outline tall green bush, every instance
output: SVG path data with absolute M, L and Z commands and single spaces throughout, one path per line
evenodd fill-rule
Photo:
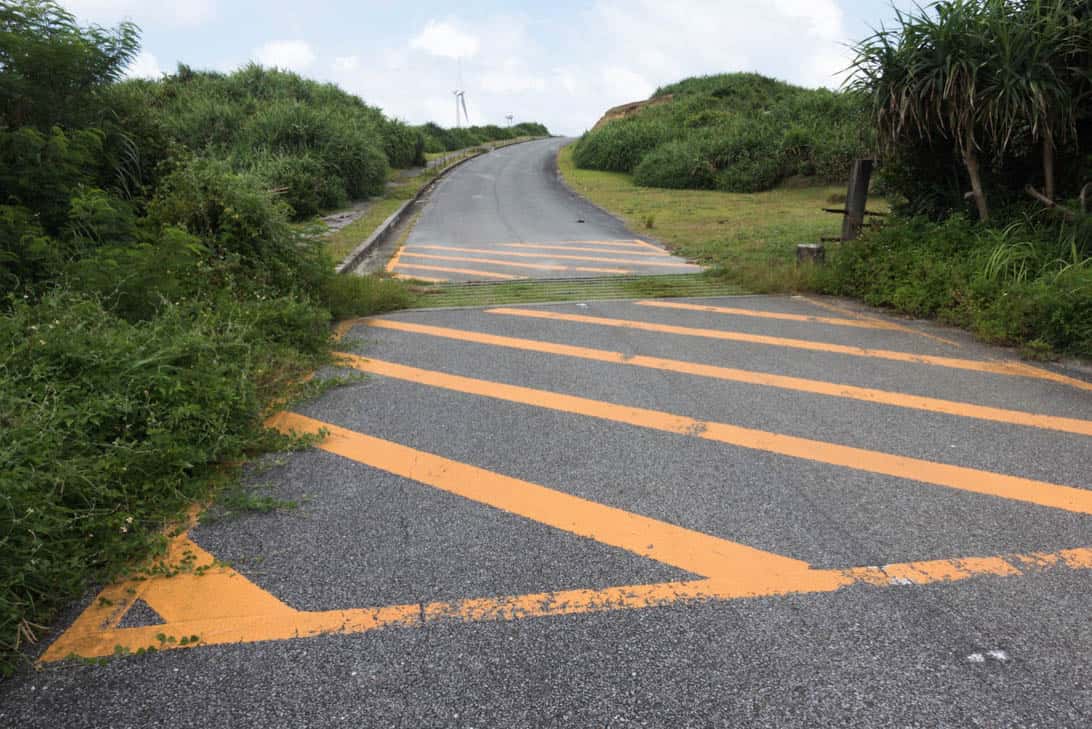
M 907 13 L 899 13 L 895 26 L 883 29 L 858 44 L 851 87 L 868 100 L 872 125 L 878 130 L 888 187 L 904 194 L 913 207 L 936 218 L 964 207 L 962 199 L 967 188 L 982 222 L 1031 184 L 1052 200 L 1074 197 L 1090 172 L 1086 159 L 1092 146 L 1092 45 L 1092 7 L 1084 0 L 943 0 Z
M 853 161 L 868 149 L 862 104 L 851 95 L 799 88 L 755 74 L 730 74 L 689 79 L 657 90 L 653 98 L 672 96 L 670 100 L 648 106 L 625 119 L 612 121 L 584 135 L 574 150 L 574 161 L 579 167 L 632 173 L 639 185 L 680 188 L 712 188 L 735 192 L 752 192 L 770 189 L 788 177 L 801 176 L 823 183 L 845 181 Z

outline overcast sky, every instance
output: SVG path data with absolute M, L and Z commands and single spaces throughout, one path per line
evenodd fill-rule
M 82 22 L 109 25 L 130 19 L 143 28 L 144 50 L 129 73 L 148 77 L 172 71 L 179 61 L 194 67 L 229 71 L 251 60 L 334 82 L 398 118 L 415 123 L 433 120 L 450 127 L 456 121 L 452 91 L 458 84 L 459 66 L 473 124 L 502 123 L 509 112 L 519 120 L 543 121 L 554 133 L 579 134 L 593 124 L 607 107 L 648 97 L 656 87 L 691 75 L 751 70 L 803 85 L 836 87 L 849 56 L 845 46 L 895 16 L 889 0 L 524 0 L 465 2 L 354 0 L 61 0 Z M 912 7 L 912 0 L 894 0 L 897 7 Z

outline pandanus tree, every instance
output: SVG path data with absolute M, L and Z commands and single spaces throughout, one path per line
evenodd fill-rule
M 1076 134 L 1076 112 L 1087 98 L 1089 49 L 1092 45 L 1092 14 L 1089 0 L 943 0 L 912 13 L 898 13 L 896 28 L 881 29 L 857 45 L 849 88 L 867 96 L 882 151 L 893 151 L 914 143 L 945 140 L 953 145 L 965 169 L 980 220 L 989 221 L 990 209 L 982 172 L 983 165 L 999 162 L 1017 141 L 1041 148 L 1044 193 L 1033 192 L 1052 205 L 1056 194 L 1055 163 L 1058 145 Z

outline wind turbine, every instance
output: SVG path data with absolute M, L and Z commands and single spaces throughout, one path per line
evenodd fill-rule
M 462 123 L 461 124 L 460 112 L 468 127 L 470 122 L 465 99 L 465 90 L 463 90 L 463 82 L 461 66 L 461 57 L 458 60 L 458 86 L 453 92 L 455 101 L 456 115 L 456 127 L 461 129 Z
M 457 89 L 453 93 L 455 98 L 456 118 L 456 126 L 461 128 L 463 119 L 468 126 L 470 126 L 470 122 L 465 99 L 465 91 Z

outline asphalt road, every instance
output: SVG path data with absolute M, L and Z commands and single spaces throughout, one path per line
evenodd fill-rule
M 175 542 L 175 559 L 212 567 L 115 587 L 76 605 L 44 658 L 122 654 L 101 664 L 60 660 L 0 684 L 0 727 L 457 727 L 461 728 L 750 727 L 962 727 L 1080 729 L 1092 722 L 1092 384 L 1061 371 L 1036 369 L 951 331 L 800 298 L 752 296 L 664 302 L 617 301 L 397 313 L 347 329 L 342 348 L 365 378 L 279 416 L 277 427 L 330 433 L 318 450 L 267 459 L 250 480 L 301 508 L 202 524 Z M 148 644 L 171 648 L 197 635 L 196 647 L 131 655 Z
M 454 281 L 500 281 L 527 278 L 570 278 L 632 273 L 646 274 L 699 272 L 700 268 L 676 257 L 628 230 L 625 225 L 568 190 L 557 177 L 556 153 L 569 139 L 553 138 L 504 147 L 465 163 L 440 180 L 431 194 L 403 249 L 394 256 L 387 269 L 399 276 L 431 280 Z

